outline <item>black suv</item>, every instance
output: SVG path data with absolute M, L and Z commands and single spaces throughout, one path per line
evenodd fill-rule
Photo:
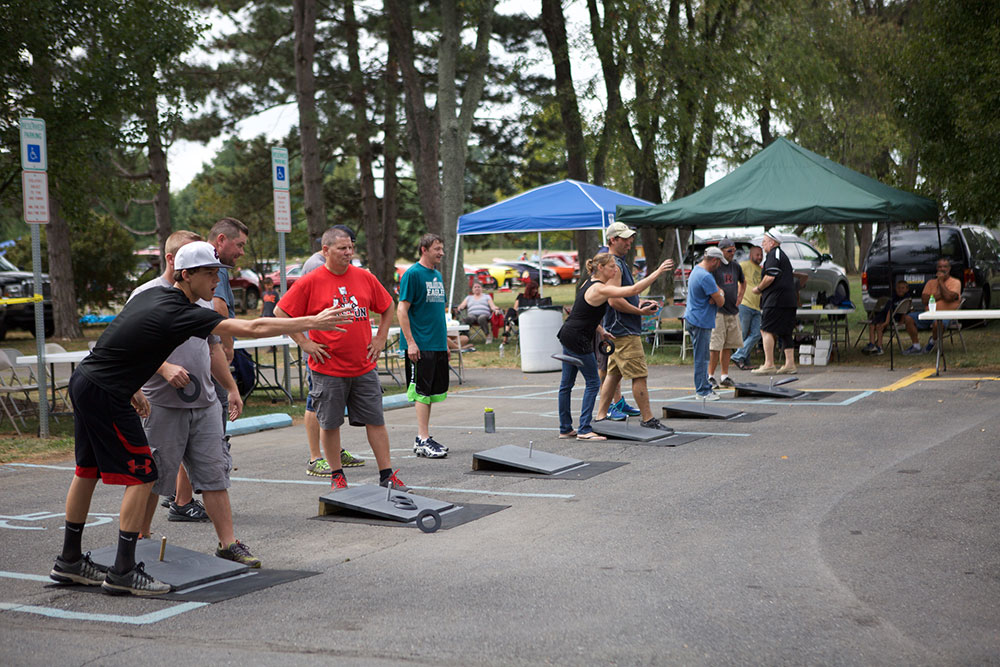
M 889 273 L 887 236 L 884 231 L 877 236 L 869 250 L 862 269 L 862 302 L 867 311 L 873 310 L 877 299 L 890 296 L 890 285 L 895 280 L 905 280 L 909 285 L 915 311 L 924 309 L 920 298 L 925 283 L 935 275 L 936 261 L 943 256 L 952 261 L 951 275 L 960 280 L 966 309 L 989 309 L 994 291 L 1000 295 L 1000 243 L 987 228 L 975 225 L 940 225 L 940 247 L 938 230 L 934 224 L 922 224 L 915 228 L 893 227 L 891 239 L 892 277 Z
M 21 271 L 0 254 L 0 296 L 7 298 L 20 298 L 29 297 L 34 294 L 34 273 Z M 8 330 L 15 329 L 23 329 L 35 333 L 35 316 L 34 303 L 22 303 L 16 304 L 0 305 L 0 340 L 4 339 Z M 43 286 L 45 336 L 51 336 L 54 331 L 54 324 L 51 297 L 51 288 L 47 274 L 42 274 Z

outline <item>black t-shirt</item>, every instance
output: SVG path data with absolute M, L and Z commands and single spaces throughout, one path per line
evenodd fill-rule
M 739 311 L 739 304 L 737 300 L 739 289 L 739 284 L 745 281 L 744 275 L 741 266 L 734 261 L 730 261 L 727 265 L 721 265 L 713 272 L 713 276 L 717 285 L 724 291 L 724 304 L 719 310 L 726 314 L 736 315 Z
M 95 347 L 77 368 L 86 378 L 114 396 L 128 400 L 152 376 L 178 345 L 192 337 L 206 337 L 224 318 L 216 312 L 190 302 L 183 292 L 176 288 L 155 287 L 140 293 L 131 299 L 99 338 Z
M 587 290 L 595 281 L 591 278 L 579 290 L 569 316 L 562 326 L 557 335 L 560 342 L 569 350 L 578 354 L 593 353 L 593 342 L 597 328 L 604 316 L 608 305 L 606 301 L 599 306 L 593 306 L 584 299 Z
M 762 268 L 763 276 L 773 275 L 775 280 L 761 292 L 761 308 L 796 308 L 798 304 L 796 281 L 790 261 L 786 253 L 781 251 L 780 246 L 775 246 L 767 255 Z

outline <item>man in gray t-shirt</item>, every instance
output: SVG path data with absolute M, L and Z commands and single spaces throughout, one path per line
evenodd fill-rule
M 232 463 L 224 438 L 223 422 L 219 417 L 222 409 L 216 393 L 216 381 L 228 394 L 229 419 L 236 419 L 242 411 L 242 402 L 218 336 L 211 335 L 207 338 L 191 337 L 175 349 L 141 390 L 150 404 L 150 414 L 142 422 L 160 475 L 147 502 L 141 533 L 148 536 L 159 497 L 174 494 L 182 461 L 190 479 L 190 486 L 202 493 L 206 512 L 216 531 L 219 542 L 215 555 L 253 567 L 260 567 L 260 561 L 235 537 L 228 493 Z M 174 257 L 179 247 L 199 238 L 188 231 L 171 234 L 166 243 L 166 269 L 163 275 L 138 287 L 131 296 L 155 287 L 173 288 Z M 168 521 L 192 521 L 203 513 L 193 499 L 181 498 L 178 490 L 178 497 L 170 505 Z M 198 305 L 213 311 L 212 302 L 198 300 Z

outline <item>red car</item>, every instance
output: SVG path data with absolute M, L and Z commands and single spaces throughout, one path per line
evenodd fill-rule
M 234 296 L 234 309 L 241 312 L 252 312 L 257 310 L 261 293 L 260 279 L 254 271 L 247 269 L 232 269 L 229 280 Z
M 286 266 L 286 284 L 289 289 L 292 285 L 301 275 L 302 264 L 292 264 Z M 280 271 L 275 271 L 266 276 L 271 279 L 276 288 L 280 290 Z

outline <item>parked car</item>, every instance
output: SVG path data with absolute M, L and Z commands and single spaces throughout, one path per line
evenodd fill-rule
M 0 294 L 5 298 L 23 298 L 32 296 L 35 292 L 34 287 L 34 273 L 22 271 L 0 254 Z M 35 303 L 21 303 L 0 305 L 0 340 L 4 339 L 8 330 L 19 329 L 35 333 Z M 47 274 L 41 274 L 42 284 L 44 333 L 46 337 L 51 336 L 54 331 L 54 324 L 50 282 Z
M 302 264 L 291 264 L 286 266 L 286 285 L 289 289 L 292 285 L 301 275 Z M 280 288 L 280 269 L 268 274 L 276 288 Z
M 962 296 L 966 299 L 965 309 L 986 309 L 991 307 L 993 291 L 1000 291 L 1000 243 L 987 228 L 976 225 L 940 225 L 940 247 L 937 227 L 933 224 L 921 224 L 917 228 L 893 227 L 891 238 L 892 276 L 889 275 L 889 240 L 884 231 L 876 235 L 862 266 L 862 302 L 866 310 L 873 310 L 878 298 L 890 296 L 891 283 L 902 278 L 910 285 L 910 294 L 914 299 L 914 310 L 923 311 L 923 305 L 920 298 L 925 282 L 935 276 L 936 262 L 942 256 L 952 260 L 951 274 L 962 282 Z
M 474 267 L 466 265 L 464 268 L 468 283 L 468 288 L 471 289 L 473 283 L 477 281 L 486 289 L 494 289 L 498 286 L 496 280 L 492 275 L 488 269 L 483 267 Z
M 579 270 L 578 251 L 565 251 L 563 252 L 549 252 L 541 254 L 542 259 L 556 259 Z
M 495 264 L 485 265 L 481 268 L 485 268 L 492 278 L 496 287 L 503 287 L 512 288 L 518 280 L 518 273 L 512 267 Z
M 234 296 L 234 307 L 237 311 L 246 313 L 256 311 L 258 307 L 260 296 L 260 278 L 254 271 L 247 269 L 232 269 L 229 280 Z
M 565 262 L 564 260 L 555 258 L 548 258 L 542 257 L 542 265 L 555 271 L 562 283 L 570 282 L 576 279 L 579 274 L 578 268 Z
M 539 268 L 537 264 L 533 264 L 529 262 L 508 262 L 496 262 L 496 264 L 512 268 L 522 283 L 529 279 L 534 282 L 538 283 Z M 542 270 L 543 284 L 556 286 L 562 283 L 559 276 L 553 269 L 543 266 Z
M 849 282 L 844 268 L 833 262 L 829 254 L 820 252 L 806 240 L 791 234 L 773 233 L 780 242 L 782 251 L 786 253 L 795 272 L 807 275 L 805 286 L 799 292 L 800 303 L 809 303 L 814 296 L 819 297 L 825 293 L 827 299 L 839 303 L 850 298 Z M 685 279 L 690 272 L 691 267 L 701 259 L 706 249 L 711 246 L 717 246 L 721 239 L 712 239 L 690 245 L 686 254 L 683 267 Z M 749 258 L 749 249 L 754 245 L 760 245 L 764 237 L 757 237 L 752 240 L 742 239 L 732 239 L 736 247 L 734 261 L 741 262 Z M 675 271 L 675 281 L 680 278 L 678 267 Z M 675 282 L 675 298 L 678 286 Z

